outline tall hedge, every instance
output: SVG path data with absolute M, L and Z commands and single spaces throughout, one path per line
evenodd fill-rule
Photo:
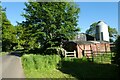
M 114 63 L 118 64 L 120 67 L 120 35 L 115 42 L 115 52 Z

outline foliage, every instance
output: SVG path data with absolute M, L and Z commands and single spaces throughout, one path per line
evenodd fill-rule
M 19 47 L 30 50 L 30 49 L 39 48 L 40 46 L 39 45 L 35 40 L 35 38 L 28 39 L 28 35 L 29 35 L 25 28 L 18 23 L 17 27 L 16 25 L 17 32 L 18 46 Z
M 106 64 L 104 63 L 111 64 L 111 60 L 113 56 L 113 53 L 101 53 L 103 54 L 99 54 L 95 56 L 94 57 L 94 62 L 99 63 L 103 63 Z
M 117 39 L 117 33 L 118 33 L 116 29 L 115 28 L 111 28 L 109 25 L 108 28 L 110 38 L 110 42 L 112 42 Z
M 28 64 L 25 64 L 30 70 L 32 68 L 39 70 L 37 69 L 42 70 L 45 68 L 46 69 L 56 68 L 56 64 L 60 61 L 60 57 L 56 55 L 35 55 L 31 54 L 29 55 L 25 55 L 22 57 L 24 62 L 25 61 L 27 60 Z M 26 65 L 31 65 L 29 66 Z M 31 64 L 29 64 L 29 63 L 30 63 Z
M 0 56 L 4 56 L 5 55 L 9 53 L 7 52 L 0 52 Z
M 83 59 L 65 59 L 61 61 L 61 64 L 59 70 L 66 74 L 67 74 L 71 75 L 79 80 L 90 80 L 88 79 L 92 80 L 90 79 L 97 80 L 114 80 L 118 78 L 119 77 L 118 73 L 118 69 L 116 65 L 108 64 L 100 64 L 89 62 Z
M 115 41 L 113 40 L 117 38 L 117 30 L 114 28 L 110 28 L 112 27 L 108 26 L 108 30 L 110 39 L 110 43 L 111 42 Z M 94 23 L 90 25 L 90 28 L 86 30 L 86 34 L 88 34 L 94 37 L 95 37 L 95 32 L 96 34 L 95 30 L 96 32 L 96 27 L 98 23 L 96 22 L 94 22 Z
M 16 31 L 16 29 L 10 22 L 7 18 L 5 11 L 2 11 L 2 50 L 4 51 L 8 51 L 13 49 L 13 47 L 17 45 Z
M 115 57 L 113 58 L 114 62 L 115 63 L 119 65 L 120 67 L 120 35 L 115 42 Z
M 63 57 L 65 52 L 63 51 L 66 51 L 62 48 L 58 47 L 50 47 L 46 49 L 45 54 L 57 54 L 61 56 L 62 57 Z
M 86 30 L 86 34 L 88 34 L 94 37 L 95 37 L 96 29 L 97 22 L 94 22 L 94 23 L 90 25 L 90 28 Z
M 2 26 L 1 28 L 2 24 L 2 13 L 1 15 L 2 8 L 0 4 L 0 51 L 3 51 L 1 50 L 2 48 L 2 34 L 1 36 L 2 32 Z M 1 5 L 1 1 L 0 3 Z
M 64 74 L 57 70 L 57 66 L 59 62 L 61 59 L 58 55 L 44 55 L 46 56 L 41 55 L 37 55 L 33 54 L 28 55 L 24 54 L 26 55 L 22 56 L 22 62 L 23 68 L 27 79 L 28 78 L 63 78 L 68 77 L 68 78 L 70 77 L 66 74 Z
M 113 80 L 117 78 L 118 76 L 117 72 L 117 68 L 116 65 L 108 64 L 101 64 L 93 63 L 86 60 L 88 59 L 84 58 L 83 59 L 69 58 L 62 58 L 62 59 L 57 55 L 38 55 L 32 54 L 28 55 L 24 54 L 26 55 L 22 56 L 22 62 L 23 68 L 27 79 L 28 78 L 65 78 L 78 79 L 82 80 L 80 79 L 95 79 L 99 80 L 99 78 L 103 80 L 106 79 L 104 80 L 108 79 L 107 80 L 113 79 Z
M 60 46 L 62 38 L 63 39 L 69 39 L 73 38 L 77 31 L 79 31 L 80 30 L 76 27 L 77 25 L 77 21 L 79 10 L 79 8 L 71 3 L 67 2 L 35 2 L 28 2 L 30 3 L 25 3 L 26 7 L 24 10 L 25 10 L 25 13 L 21 16 L 25 17 L 26 21 L 23 21 L 21 24 L 24 29 L 24 33 L 23 37 L 25 41 L 25 42 L 30 48 L 33 47 L 34 49 L 34 44 L 38 44 L 38 46 L 44 47 L 43 49 L 45 49 L 49 47 L 56 46 Z M 41 50 L 43 51 L 45 50 Z

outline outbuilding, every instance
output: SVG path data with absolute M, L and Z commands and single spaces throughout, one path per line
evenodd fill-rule
M 71 52 L 75 50 L 76 51 L 76 55 L 78 58 L 82 58 L 83 56 L 88 54 L 88 56 L 92 54 L 91 53 L 97 54 L 98 53 L 106 53 L 111 51 L 110 48 L 110 43 L 108 42 L 101 41 L 103 42 L 95 41 L 68 41 L 63 44 L 63 48 L 67 51 L 71 51 Z

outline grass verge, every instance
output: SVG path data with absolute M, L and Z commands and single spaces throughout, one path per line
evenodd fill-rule
M 110 64 L 104 64 L 98 63 L 88 62 L 86 58 L 79 59 L 75 59 L 67 58 L 62 59 L 57 55 L 40 55 L 31 54 L 27 55 L 23 55 L 22 58 L 22 63 L 26 77 L 29 78 L 72 78 L 82 80 L 86 80 L 90 79 L 97 80 L 112 80 L 110 79 L 114 80 L 118 78 L 118 67 L 116 65 Z
M 9 53 L 7 52 L 0 52 L 0 56 L 4 56 L 5 55 Z
M 72 78 L 72 76 L 67 74 L 63 74 L 62 72 L 57 69 L 59 67 L 57 66 L 59 62 L 61 59 L 58 55 L 44 55 L 46 56 L 40 55 L 35 55 L 31 54 L 29 55 L 23 55 L 22 58 L 22 62 L 25 74 L 27 78 Z

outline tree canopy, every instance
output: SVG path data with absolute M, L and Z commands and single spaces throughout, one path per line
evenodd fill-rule
M 2 27 L 1 27 L 2 26 L 2 13 L 1 12 L 2 11 L 2 8 L 0 4 L 0 51 L 2 51 L 2 35 L 1 34 L 2 34 Z M 0 3 L 1 4 L 1 3 Z
M 2 51 L 7 51 L 12 50 L 15 45 L 16 43 L 17 45 L 16 31 L 15 27 L 13 26 L 7 18 L 5 11 L 2 11 L 2 23 L 1 21 L 2 25 Z
M 25 3 L 26 7 L 25 9 L 24 7 L 25 13 L 21 15 L 27 20 L 25 21 L 24 21 L 20 24 L 24 30 L 23 35 L 20 37 L 24 40 L 25 40 L 24 44 L 28 44 L 27 45 L 32 47 L 33 48 L 40 46 L 43 47 L 48 46 L 46 47 L 56 46 L 60 46 L 61 39 L 70 39 L 74 38 L 74 37 L 79 30 L 80 29 L 76 27 L 77 25 L 78 14 L 80 10 L 75 4 L 67 2 L 33 2 L 27 2 L 29 3 Z
M 96 34 L 95 29 L 96 31 L 97 22 L 96 22 L 92 24 L 91 24 L 89 29 L 86 30 L 86 34 L 88 34 L 94 37 L 95 37 L 95 32 Z

